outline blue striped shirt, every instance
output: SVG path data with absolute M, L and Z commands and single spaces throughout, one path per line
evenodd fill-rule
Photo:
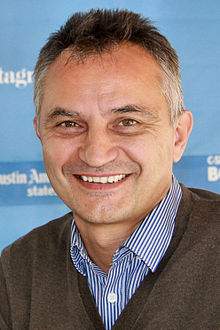
M 79 232 L 73 219 L 71 231 L 71 256 L 73 263 L 78 271 L 87 278 L 88 284 L 97 306 L 100 315 L 107 330 L 111 329 L 117 319 L 128 302 L 150 270 L 154 272 L 166 251 L 172 238 L 177 210 L 182 196 L 182 190 L 174 175 L 170 190 L 161 202 L 150 212 L 139 226 L 114 254 L 111 267 L 107 276 L 98 266 L 96 266 L 90 259 L 84 246 Z

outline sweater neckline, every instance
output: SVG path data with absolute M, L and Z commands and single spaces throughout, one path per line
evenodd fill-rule
M 132 329 L 139 316 L 148 302 L 148 299 L 158 279 L 162 274 L 168 265 L 183 236 L 188 224 L 189 216 L 192 210 L 193 205 L 192 200 L 192 196 L 189 190 L 185 186 L 181 184 L 183 195 L 179 207 L 176 218 L 176 222 L 173 237 L 171 242 L 168 248 L 155 273 L 149 272 L 148 276 L 145 278 L 126 306 L 113 326 L 112 330 L 120 329 L 124 329 L 125 324 L 129 325 L 128 329 Z M 94 327 L 94 329 L 105 330 L 105 328 L 97 309 L 93 298 L 90 291 L 87 283 L 86 278 L 77 272 L 78 284 L 80 293 L 85 310 L 91 321 Z

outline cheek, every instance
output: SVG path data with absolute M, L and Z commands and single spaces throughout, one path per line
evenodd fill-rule
M 56 169 L 62 168 L 62 166 L 72 158 L 73 159 L 76 152 L 75 148 L 73 147 L 74 145 L 67 141 L 68 140 L 64 141 L 61 139 L 50 139 L 46 141 L 43 140 L 42 143 L 43 149 L 43 153 L 45 165 L 49 171 L 53 169 L 54 168 L 58 168 Z
M 140 163 L 140 164 L 149 159 L 152 159 L 152 154 L 157 151 L 156 150 L 158 147 L 157 143 L 155 142 L 155 138 L 151 136 L 145 136 L 141 137 L 130 137 L 128 141 L 124 141 L 123 145 L 121 142 L 120 145 L 121 149 L 123 149 L 128 156 L 129 154 L 129 158 L 136 162 Z
M 172 141 L 171 137 L 164 136 L 162 137 L 150 136 L 146 137 L 142 139 L 129 141 L 128 143 L 124 144 L 123 149 L 130 159 L 139 164 L 142 170 L 146 168 L 150 170 L 151 167 L 153 171 L 156 168 L 165 166 L 168 164 L 172 164 L 173 154 L 173 148 Z

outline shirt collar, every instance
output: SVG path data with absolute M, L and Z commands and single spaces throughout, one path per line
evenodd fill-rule
M 156 272 L 155 271 L 158 265 L 165 253 L 168 247 L 173 235 L 175 220 L 179 205 L 182 195 L 182 191 L 177 179 L 173 176 L 172 184 L 167 194 L 155 208 L 148 214 L 144 220 L 139 226 L 124 243 L 123 245 L 129 249 L 145 262 L 152 272 Z
M 164 255 L 168 247 L 172 237 L 175 223 L 175 219 L 180 201 L 182 196 L 182 191 L 177 179 L 173 176 L 172 184 L 167 194 L 159 204 L 150 212 L 139 226 L 116 252 L 116 253 L 120 250 L 126 248 L 133 252 L 138 258 L 142 259 L 151 270 L 154 273 L 160 261 Z M 71 256 L 76 268 L 82 273 L 81 260 L 80 256 L 88 261 L 92 267 L 93 265 L 83 244 L 81 237 L 73 218 L 71 230 Z

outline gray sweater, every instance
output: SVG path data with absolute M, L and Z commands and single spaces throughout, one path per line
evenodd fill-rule
M 155 273 L 150 273 L 141 284 L 116 322 L 113 328 L 122 330 L 135 329 L 165 329 L 169 330 L 174 329 L 192 330 L 205 329 L 220 329 L 219 259 L 219 237 L 220 199 L 219 195 L 201 190 L 189 189 L 182 186 L 183 194 L 177 215 L 174 235 L 170 245 Z M 82 276 L 75 270 L 70 257 L 70 230 L 72 218 L 71 213 L 34 230 L 11 245 L 4 250 L 0 262 L 0 330 L 10 329 L 23 330 L 27 329 L 40 330 L 44 329 L 59 330 L 71 329 L 80 330 L 105 329 L 87 284 L 86 278 Z

